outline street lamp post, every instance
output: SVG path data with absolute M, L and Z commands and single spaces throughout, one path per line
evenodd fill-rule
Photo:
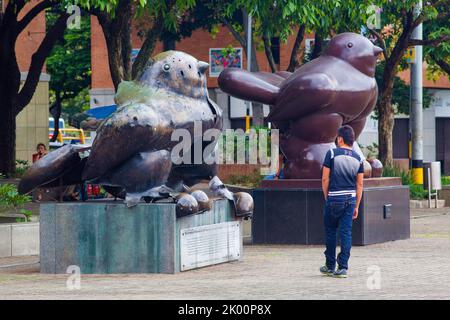
M 422 45 L 415 45 L 415 58 L 411 64 L 410 79 L 411 83 L 410 112 L 410 125 L 412 144 L 412 160 L 411 164 L 412 168 L 412 179 L 415 184 L 423 184 L 423 108 L 422 104 L 423 95 L 422 80 L 423 82 L 422 55 Z M 414 30 L 412 34 L 412 39 L 422 40 L 423 37 L 422 24 L 419 24 Z M 415 8 L 415 15 L 417 16 L 420 12 L 422 8 L 422 1 L 419 1 Z
M 247 31 L 246 29 L 247 37 L 247 69 L 250 73 L 251 69 L 251 65 L 252 61 L 251 62 L 252 38 L 252 18 L 250 14 L 247 14 Z M 250 101 L 246 101 L 246 115 L 245 120 L 246 132 L 249 132 L 250 128 L 250 113 L 251 103 Z

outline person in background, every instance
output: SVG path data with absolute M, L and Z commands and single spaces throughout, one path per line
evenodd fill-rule
M 37 161 L 47 154 L 48 153 L 46 147 L 46 145 L 42 143 L 38 143 L 36 148 L 37 152 L 32 155 L 32 159 L 33 163 Z
M 348 261 L 350 257 L 350 252 L 352 244 L 352 223 L 358 216 L 358 210 L 362 196 L 363 188 L 364 165 L 362 160 L 358 154 L 351 149 L 356 138 L 352 127 L 345 125 L 338 129 L 336 141 L 337 148 L 329 150 L 326 155 L 323 165 L 322 180 L 322 188 L 325 200 L 324 217 L 324 221 L 326 241 L 326 248 L 325 252 L 326 264 L 319 269 L 322 274 L 343 278 L 347 277 Z M 341 243 L 341 250 L 336 260 L 337 229 L 339 228 Z M 338 267 L 335 271 L 337 261 Z
M 281 152 L 279 155 L 278 164 L 278 168 L 276 173 L 275 174 L 267 175 L 265 178 L 264 176 L 264 180 L 273 180 L 284 179 L 284 167 L 286 158 L 285 157 Z
M 46 145 L 42 143 L 38 143 L 36 149 L 36 154 L 35 152 L 32 156 L 32 162 L 34 163 L 43 157 L 48 153 L 46 147 Z M 37 189 L 33 194 L 33 201 L 34 201 L 38 202 L 42 200 L 44 191 L 41 189 Z

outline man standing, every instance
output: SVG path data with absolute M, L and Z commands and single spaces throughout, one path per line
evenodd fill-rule
M 336 141 L 337 148 L 329 150 L 326 155 L 323 165 L 322 182 L 322 188 L 326 202 L 324 212 L 324 222 L 326 238 L 326 251 L 325 249 L 326 265 L 320 268 L 320 273 L 328 275 L 343 278 L 347 277 L 348 262 L 352 243 L 352 223 L 358 216 L 358 209 L 362 197 L 364 168 L 362 159 L 352 148 L 355 139 L 355 135 L 352 127 L 346 125 L 339 128 Z M 338 267 L 335 271 L 336 263 L 336 251 L 337 233 L 338 227 L 341 241 L 341 250 L 337 258 Z

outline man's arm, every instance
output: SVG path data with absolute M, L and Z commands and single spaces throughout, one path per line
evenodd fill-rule
M 359 206 L 362 198 L 363 189 L 363 185 L 364 173 L 358 173 L 357 177 L 356 188 L 356 202 L 355 209 L 353 214 L 353 218 L 354 220 L 357 219 L 358 215 Z
M 330 168 L 323 166 L 322 177 L 322 188 L 325 200 L 327 200 L 328 192 L 329 188 L 329 184 Z

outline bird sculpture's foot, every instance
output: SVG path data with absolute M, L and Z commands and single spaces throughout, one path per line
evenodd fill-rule
M 253 213 L 254 206 L 253 199 L 251 195 L 245 192 L 238 192 L 233 194 L 231 191 L 229 191 L 219 178 L 216 176 L 210 181 L 209 186 L 212 192 L 217 196 L 223 197 L 229 200 L 233 203 L 235 211 L 235 215 L 238 217 L 250 217 Z
M 372 172 L 371 177 L 374 178 L 378 178 L 383 176 L 383 165 L 380 160 L 376 159 L 377 158 L 373 158 L 368 160 L 369 164 L 370 163 L 372 169 L 371 172 Z
M 140 201 L 142 196 L 141 195 L 133 194 L 126 194 L 125 200 L 124 201 L 126 204 L 128 208 L 130 208 L 136 206 Z
M 239 217 L 247 218 L 252 216 L 254 208 L 254 202 L 252 197 L 249 193 L 243 192 L 238 192 L 234 194 L 235 201 L 234 202 L 236 210 L 236 216 Z
M 194 196 L 191 195 L 186 193 L 180 193 L 179 195 L 175 197 L 176 203 L 176 213 L 177 217 L 181 217 L 189 215 L 198 213 L 199 209 L 199 204 Z
M 193 191 L 190 195 L 196 199 L 198 204 L 199 212 L 197 213 L 199 213 L 212 210 L 212 202 L 204 191 L 200 190 L 195 190 L 197 191 Z
M 232 201 L 234 201 L 233 193 L 226 188 L 226 187 L 220 179 L 216 176 L 215 176 L 210 180 L 209 185 L 209 187 L 212 192 L 216 196 L 222 197 Z

